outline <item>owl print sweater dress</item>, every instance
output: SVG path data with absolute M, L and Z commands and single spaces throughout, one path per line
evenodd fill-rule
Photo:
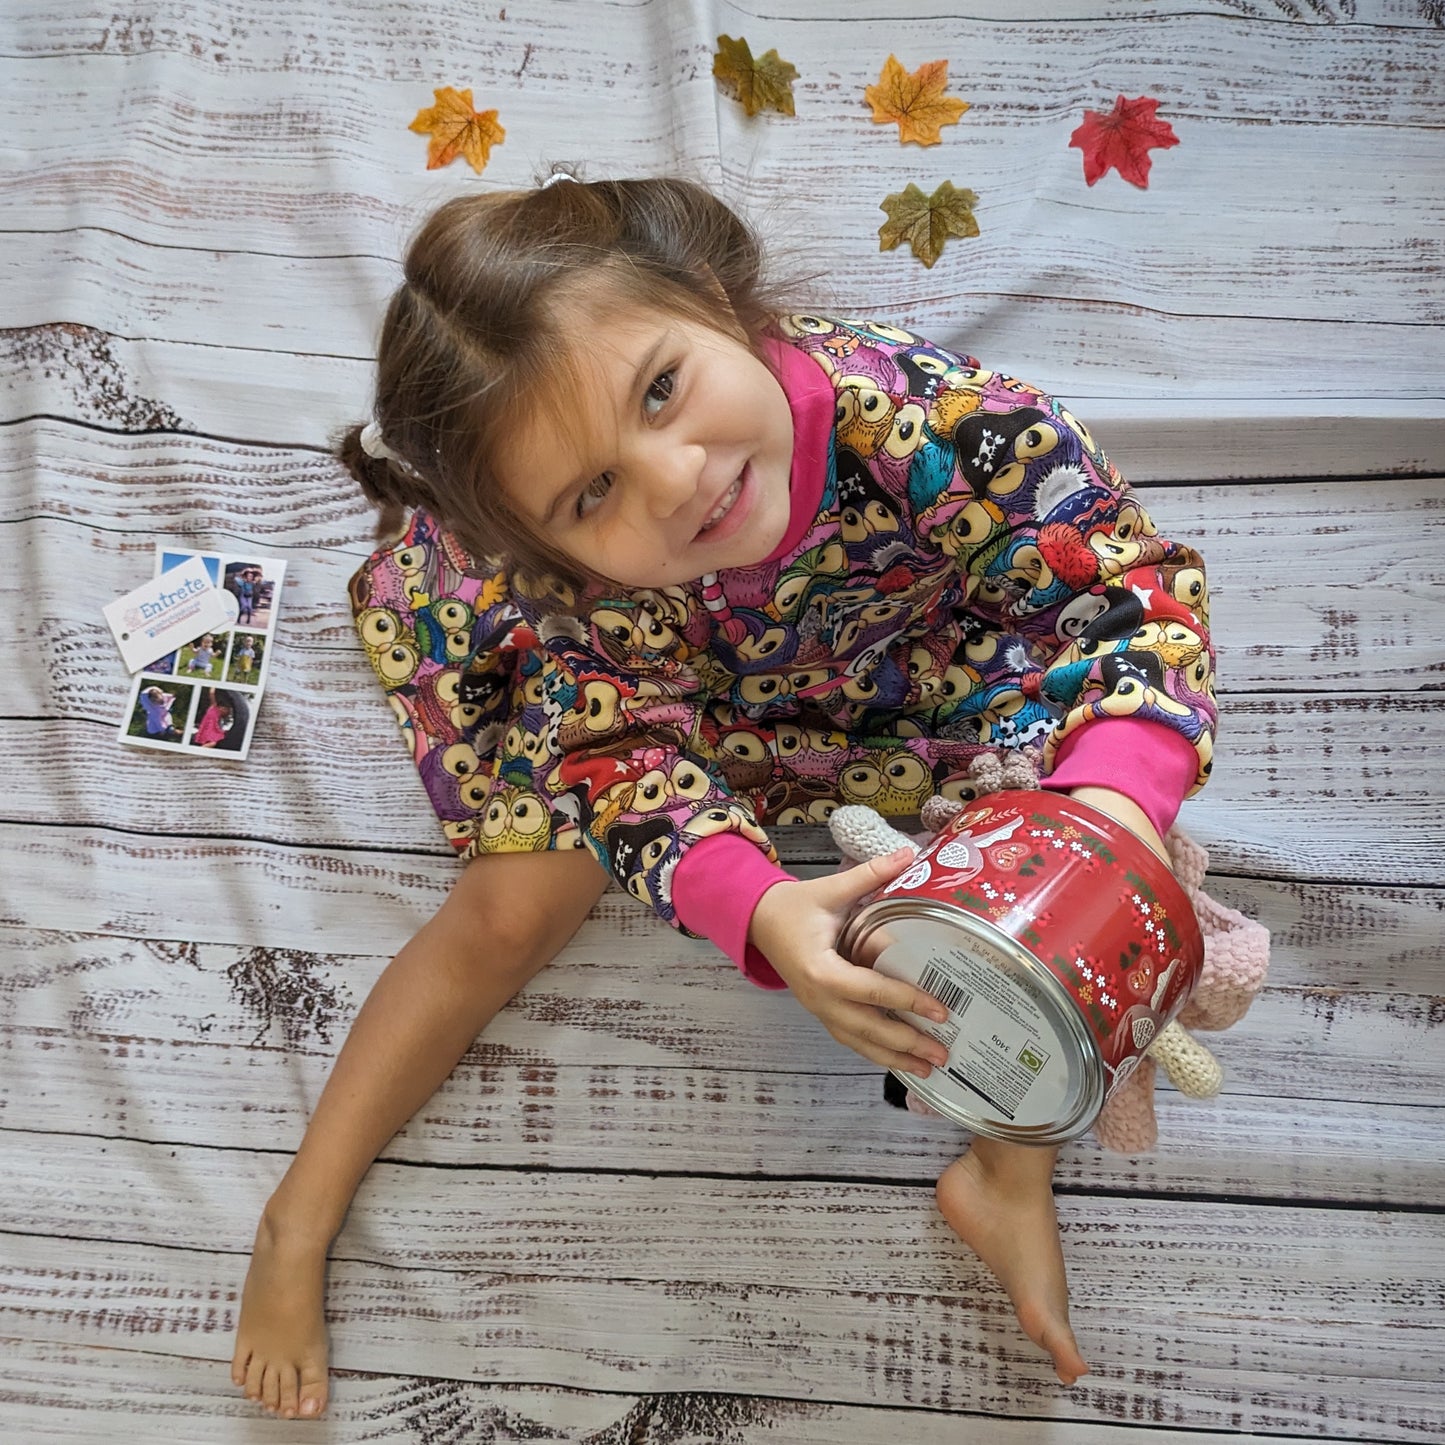
M 767 828 L 822 820 L 840 803 L 864 803 L 887 815 L 914 814 L 932 793 L 968 797 L 968 764 L 983 751 L 1035 749 L 1049 788 L 1106 785 L 1134 798 L 1164 832 L 1182 800 L 1206 781 L 1216 714 L 1203 561 L 1192 548 L 1165 539 L 1081 422 L 1040 390 L 888 324 L 782 317 L 765 348 L 793 412 L 792 518 L 780 546 L 759 563 L 652 590 L 593 584 L 578 595 L 559 581 L 475 562 L 432 517 L 418 511 L 401 541 L 372 555 L 350 583 L 357 627 L 447 835 L 460 854 L 587 847 L 628 891 L 685 934 L 710 936 L 759 985 L 783 986 L 745 937 L 755 902 L 782 874 Z

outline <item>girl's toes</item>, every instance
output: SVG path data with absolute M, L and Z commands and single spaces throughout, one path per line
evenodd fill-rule
M 274 1414 L 279 1410 L 280 1400 L 280 1374 L 278 1368 L 273 1365 L 268 1365 L 263 1374 L 262 1393 L 262 1401 L 266 1408 Z
M 303 1385 L 300 1400 L 300 1415 L 310 1417 L 319 1416 L 325 1408 L 327 1401 L 326 1387 L 322 1384 L 309 1386 Z
M 280 1371 L 279 1408 L 282 1417 L 288 1419 L 296 1417 L 298 1407 L 298 1374 L 294 1367 L 286 1366 Z

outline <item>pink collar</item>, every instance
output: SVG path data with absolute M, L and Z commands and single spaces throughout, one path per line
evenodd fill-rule
M 825 487 L 828 450 L 834 422 L 835 394 L 828 377 L 816 361 L 786 341 L 767 336 L 762 345 L 788 400 L 795 430 L 790 478 L 790 520 L 783 540 L 763 561 L 774 562 L 786 556 L 802 539 L 815 520 Z

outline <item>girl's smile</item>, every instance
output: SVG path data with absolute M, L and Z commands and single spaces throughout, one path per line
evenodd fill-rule
M 708 540 L 713 543 L 724 540 L 733 535 L 743 524 L 748 516 L 755 487 L 749 488 L 748 483 L 752 473 L 751 463 L 747 463 L 738 477 L 730 486 L 722 499 L 698 533 L 698 538 L 708 533 Z
M 691 581 L 711 572 L 757 564 L 777 546 L 787 530 L 794 425 L 785 392 L 773 374 L 742 340 L 686 318 L 648 308 L 577 304 L 575 335 L 597 339 L 575 349 L 565 368 L 577 381 L 559 426 L 543 413 L 522 420 L 498 476 L 514 506 L 560 550 L 589 570 L 626 587 L 655 587 Z

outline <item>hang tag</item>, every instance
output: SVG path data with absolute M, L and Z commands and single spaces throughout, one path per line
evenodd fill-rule
M 168 570 L 103 608 L 104 615 L 116 639 L 127 671 L 137 673 L 157 660 L 209 632 L 232 628 L 238 619 L 235 598 L 212 584 L 203 561 L 197 556 L 182 565 Z

